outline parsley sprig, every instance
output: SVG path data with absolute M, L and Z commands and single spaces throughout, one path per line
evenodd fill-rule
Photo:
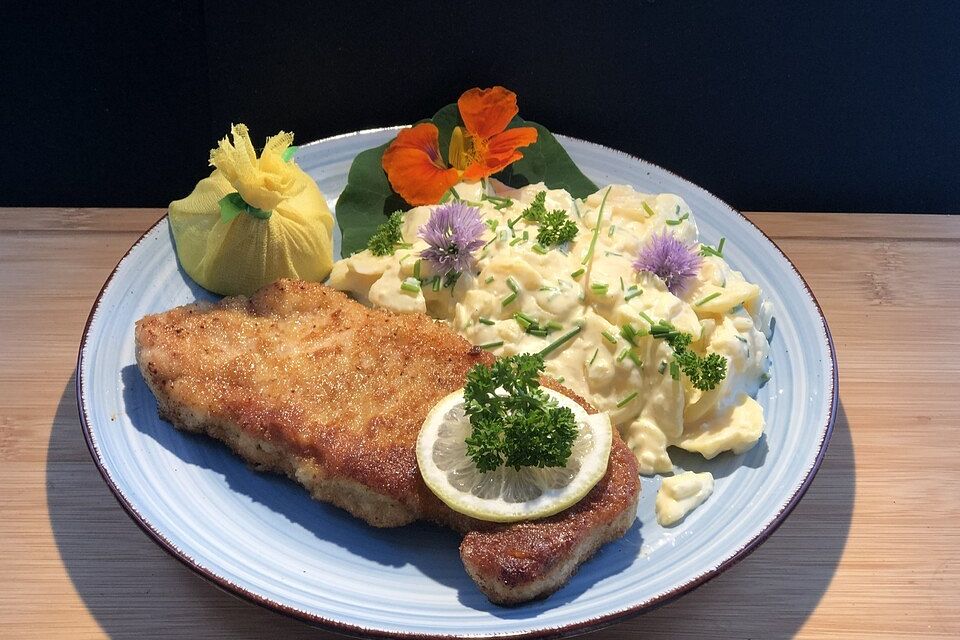
M 403 212 L 398 210 L 390 215 L 386 222 L 378 226 L 373 234 L 368 241 L 368 248 L 374 256 L 382 256 L 393 255 L 396 249 L 399 247 L 409 248 L 410 244 L 404 243 L 401 232 L 401 226 L 403 222 Z
M 713 390 L 726 377 L 727 369 L 727 359 L 717 353 L 711 353 L 705 356 L 701 356 L 689 348 L 692 341 L 691 334 L 679 331 L 672 323 L 662 319 L 655 323 L 651 322 L 650 333 L 652 337 L 665 340 L 674 352 L 673 360 L 669 366 L 671 375 L 674 380 L 679 380 L 681 372 L 688 377 L 694 387 L 703 391 Z
M 566 407 L 561 407 L 540 388 L 539 377 L 545 367 L 541 355 L 520 354 L 497 360 L 491 368 L 479 363 L 468 374 L 464 391 L 465 409 L 472 427 L 471 435 L 466 439 L 467 453 L 481 472 L 492 471 L 503 465 L 519 470 L 523 466 L 542 467 L 563 467 L 570 457 L 577 430 L 573 413 Z
M 537 238 L 538 244 L 544 247 L 552 247 L 572 241 L 577 236 L 578 228 L 576 224 L 563 209 L 547 210 L 545 205 L 546 191 L 540 191 L 535 197 L 532 203 L 521 214 L 524 220 L 537 223 L 539 227 Z

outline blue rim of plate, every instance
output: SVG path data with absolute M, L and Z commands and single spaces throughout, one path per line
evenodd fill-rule
M 590 632 L 621 622 L 669 603 L 699 587 L 744 559 L 771 536 L 787 518 L 805 494 L 821 465 L 833 433 L 839 402 L 839 380 L 835 344 L 823 311 L 807 281 L 779 245 L 748 218 L 712 193 L 666 169 L 622 151 L 573 137 L 555 134 L 560 141 L 567 139 L 646 163 L 709 195 L 729 213 L 738 217 L 756 229 L 778 252 L 802 284 L 814 305 L 821 322 L 828 349 L 830 370 L 830 407 L 827 423 L 821 430 L 821 439 L 817 455 L 806 476 L 788 501 L 772 518 L 763 529 L 731 555 L 711 569 L 668 591 L 632 607 L 558 627 L 494 636 L 499 639 L 540 638 L 561 638 Z M 90 327 L 105 291 L 113 280 L 119 267 L 150 232 L 165 220 L 166 214 L 148 228 L 124 254 L 113 269 L 98 293 L 84 326 L 77 357 L 76 394 L 82 431 L 93 462 L 118 503 L 139 528 L 160 547 L 195 573 L 230 594 L 290 618 L 338 633 L 360 637 L 451 640 L 461 637 L 456 635 L 394 632 L 361 627 L 311 614 L 292 608 L 253 592 L 215 574 L 178 550 L 138 512 L 114 482 L 106 468 L 90 429 L 89 416 L 82 391 L 85 352 Z M 402 129 L 402 125 L 360 130 L 317 140 L 304 144 L 300 148 L 358 135 Z

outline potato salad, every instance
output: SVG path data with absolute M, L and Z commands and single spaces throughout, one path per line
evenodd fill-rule
M 465 269 L 441 273 L 436 259 L 429 260 L 423 228 L 442 204 L 417 207 L 394 219 L 398 235 L 389 252 L 365 250 L 335 263 L 328 285 L 348 292 L 360 301 L 404 313 L 424 313 L 448 323 L 467 340 L 500 356 L 542 352 L 548 373 L 606 413 L 636 455 L 642 474 L 673 472 L 668 446 L 674 446 L 712 458 L 725 450 L 741 454 L 756 444 L 764 429 L 763 410 L 753 397 L 767 378 L 771 306 L 762 300 L 761 289 L 725 263 L 722 244 L 701 244 L 693 212 L 678 195 L 641 193 L 625 185 L 610 185 L 582 200 L 538 183 L 516 190 L 491 181 L 459 184 L 449 194 L 458 204 L 473 208 L 485 227 Z M 699 379 L 694 365 L 714 353 L 713 363 L 726 361 L 722 379 L 713 370 L 713 387 Z M 561 234 L 545 232 L 548 216 L 569 221 Z M 679 351 L 685 350 L 693 366 L 681 361 Z

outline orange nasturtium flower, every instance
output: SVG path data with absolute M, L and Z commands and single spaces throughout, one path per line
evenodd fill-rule
M 458 99 L 458 107 L 465 126 L 454 128 L 449 147 L 449 166 L 444 162 L 439 149 L 439 131 L 433 123 L 422 123 L 401 131 L 383 154 L 382 164 L 392 188 L 411 205 L 436 204 L 452 186 L 463 180 L 475 181 L 494 174 L 523 157 L 518 149 L 537 142 L 537 130 L 532 127 L 520 127 L 507 130 L 507 125 L 518 112 L 515 93 L 499 86 L 488 89 L 470 89 Z

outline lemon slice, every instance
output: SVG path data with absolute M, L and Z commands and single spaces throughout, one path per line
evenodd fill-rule
M 579 431 L 566 466 L 550 468 L 523 467 L 518 470 L 503 466 L 488 472 L 480 472 L 467 454 L 465 439 L 472 433 L 469 418 L 465 413 L 462 389 L 447 396 L 428 413 L 418 437 L 417 458 L 421 473 L 428 487 L 453 510 L 478 519 L 499 522 L 508 522 L 546 517 L 566 509 L 584 497 L 606 472 L 612 441 L 612 430 L 609 418 L 605 413 L 590 415 L 579 404 L 559 393 L 545 388 L 541 389 L 573 412 Z

